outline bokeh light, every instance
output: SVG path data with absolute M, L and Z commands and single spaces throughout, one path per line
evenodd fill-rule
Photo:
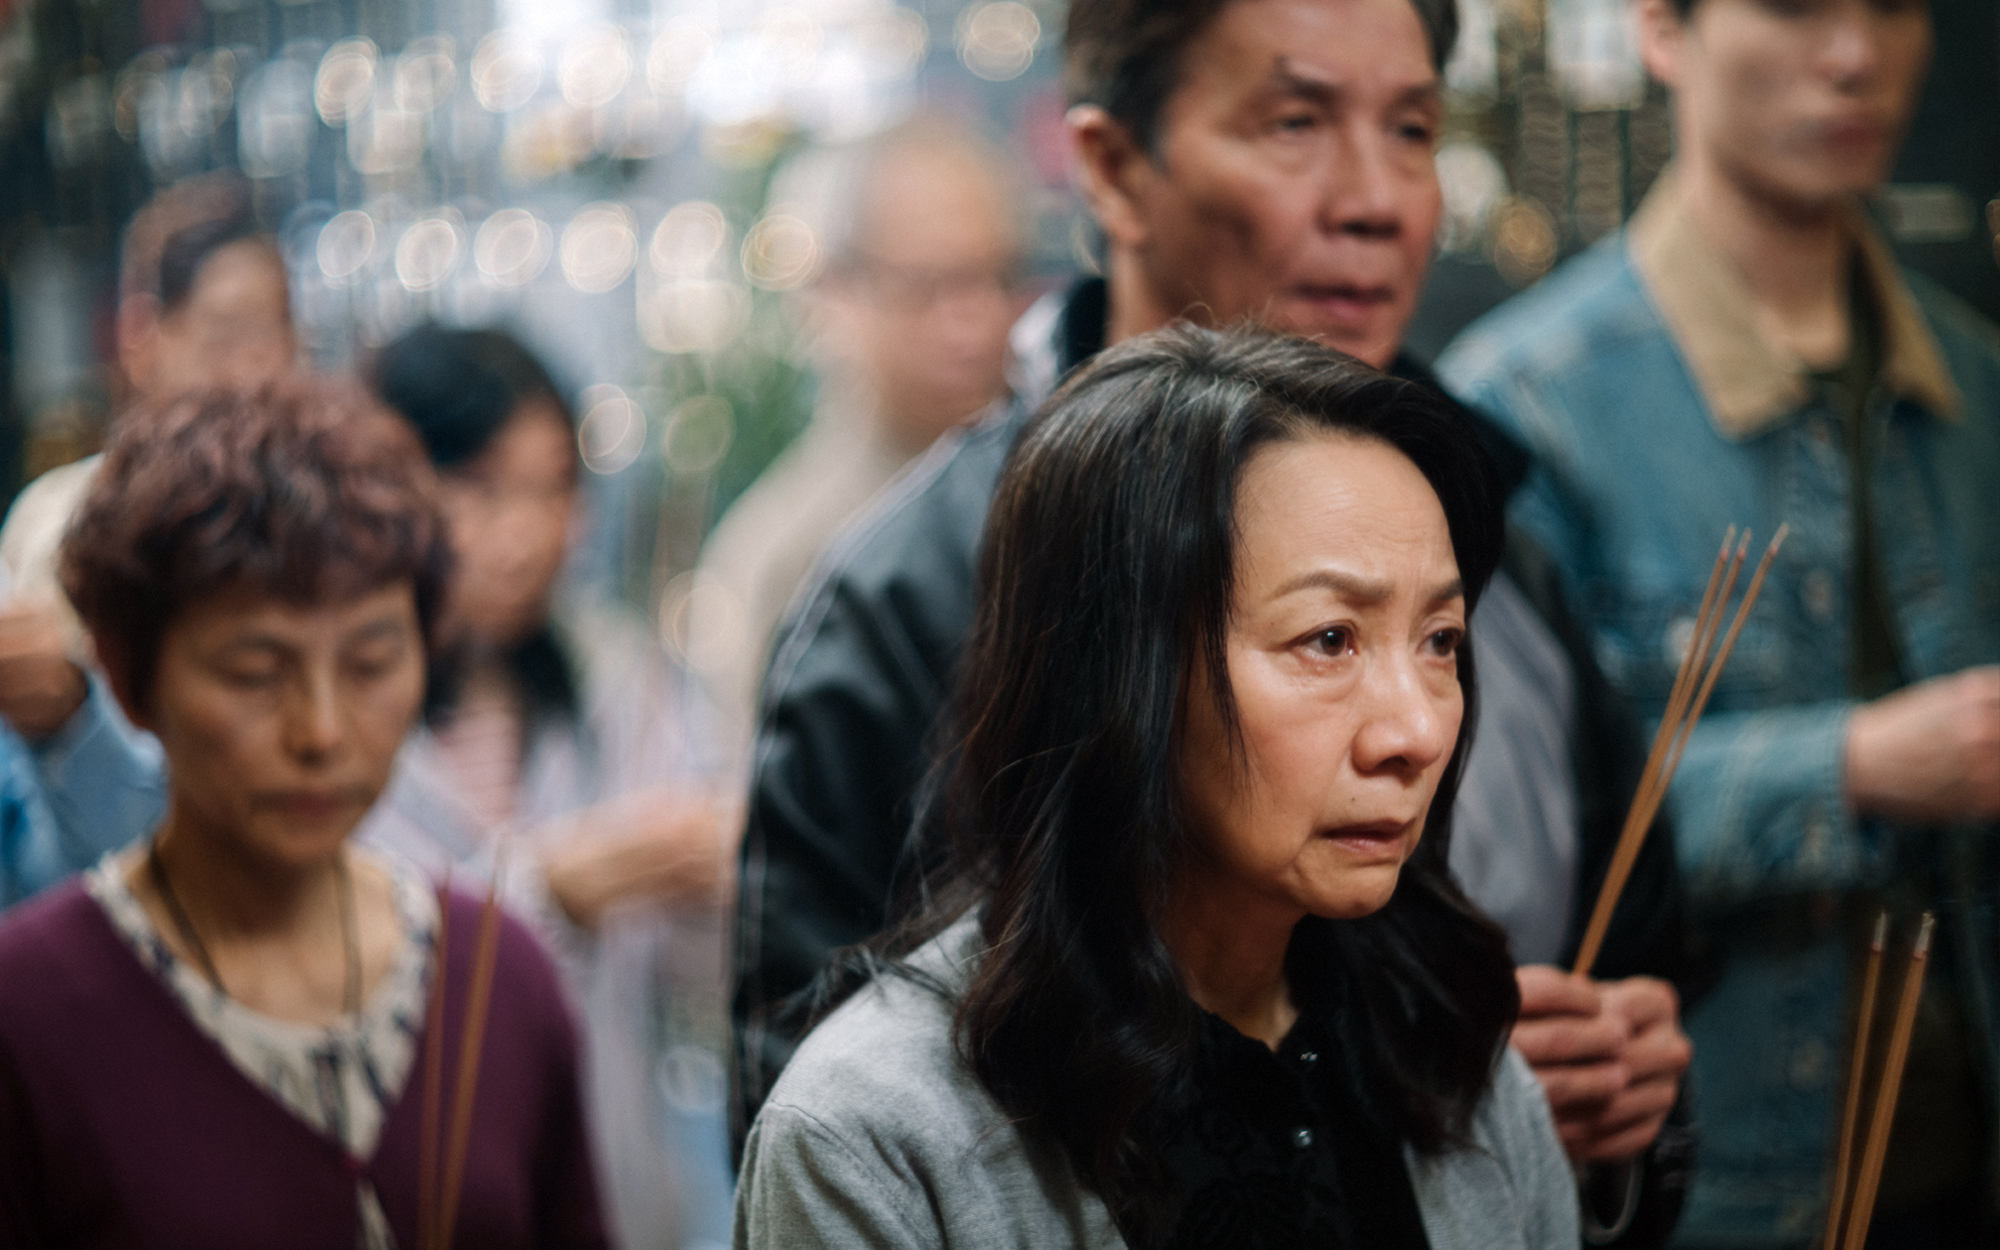
M 578 426 L 578 445 L 582 461 L 591 472 L 602 475 L 615 474 L 630 466 L 644 450 L 648 431 L 647 419 L 643 409 L 620 388 L 612 385 L 602 384 L 585 389 L 580 406 L 585 413 Z
M 532 99 L 540 86 L 543 73 L 543 59 L 530 42 L 511 31 L 502 29 L 485 36 L 475 51 L 470 73 L 474 93 L 481 106 L 491 112 L 504 113 L 517 109 Z
M 371 40 L 364 38 L 351 38 L 336 43 L 328 49 L 321 61 L 315 80 L 314 102 L 321 119 L 329 126 L 340 127 L 365 107 L 374 91 L 378 60 L 377 48 Z
M 637 241 L 630 210 L 621 204 L 605 202 L 587 206 L 577 212 L 562 234 L 560 253 L 563 272 L 569 284 L 582 293 L 599 293 L 609 291 L 621 284 L 631 272 L 637 259 Z
M 371 216 L 362 210 L 349 210 L 332 217 L 319 232 L 315 252 L 319 269 L 330 285 L 343 286 L 355 281 L 373 257 L 377 240 L 376 226 Z
M 520 287 L 534 281 L 546 268 L 554 249 L 553 231 L 545 221 L 529 210 L 514 208 L 497 211 L 482 224 L 474 239 L 474 262 L 481 275 L 495 286 Z
M 1014 0 L 995 0 L 970 7 L 961 14 L 957 30 L 959 56 L 973 74 L 990 81 L 1006 81 L 1019 77 L 1031 65 L 1041 34 L 1041 22 L 1032 9 Z
M 629 41 L 621 28 L 607 24 L 586 29 L 570 41 L 563 51 L 558 68 L 558 85 L 565 100 L 573 107 L 583 109 L 604 107 L 624 90 L 631 75 L 632 64 Z
M 662 643 L 699 673 L 714 673 L 739 656 L 743 645 L 745 610 L 735 595 L 716 577 L 691 569 L 670 580 L 660 595 L 659 616 Z
M 797 216 L 775 211 L 761 218 L 746 235 L 741 256 L 742 269 L 752 283 L 764 289 L 781 291 L 795 288 L 810 280 L 819 269 L 820 249 L 812 228 Z
M 394 96 L 397 106 L 410 112 L 426 113 L 445 103 L 449 99 L 456 84 L 457 74 L 454 42 L 446 35 L 433 35 L 412 40 L 397 58 L 394 79 Z
M 1502 277 L 1515 286 L 1524 286 L 1544 275 L 1556 260 L 1558 244 L 1554 223 L 1548 211 L 1535 201 L 1524 197 L 1508 197 L 1495 207 L 1493 217 L 1493 259 Z
M 461 226 L 449 216 L 440 215 L 419 220 L 406 229 L 398 243 L 395 255 L 395 270 L 398 278 L 406 289 L 415 292 L 434 290 L 450 277 L 457 265 L 461 248 Z
M 665 214 L 653 234 L 649 248 L 649 261 L 654 271 L 664 277 L 699 276 L 723 251 L 730 241 L 730 229 L 725 215 L 719 207 L 706 201 L 689 201 L 676 206 Z
M 646 61 L 646 77 L 651 90 L 662 96 L 684 91 L 688 82 L 713 50 L 715 42 L 713 30 L 707 22 L 682 16 L 665 23 L 652 41 Z

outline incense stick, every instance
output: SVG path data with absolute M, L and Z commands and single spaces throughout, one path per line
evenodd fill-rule
M 1863 1250 L 1877 1192 L 1920 996 L 1935 924 L 1934 916 L 1926 911 L 1910 959 L 1910 966 L 1905 976 L 1902 995 L 1878 1087 L 1866 1149 L 1847 1222 L 1846 1250 Z
M 1601 948 L 1618 900 L 1671 783 L 1692 730 L 1702 714 L 1764 584 L 1767 574 L 1790 529 L 1782 523 L 1764 554 L 1712 663 L 1706 655 L 1747 552 L 1750 535 L 1746 529 L 1734 557 L 1730 558 L 1719 596 L 1705 594 L 1692 641 L 1677 673 L 1669 701 L 1600 892 L 1574 967 L 1576 975 L 1587 976 Z M 1706 669 L 1692 703 L 1685 701 L 1695 673 L 1706 663 Z M 1716 576 L 1722 572 L 1718 556 L 1718 567 L 1711 575 L 1709 592 L 1716 590 Z
M 1834 1182 L 1830 1200 L 1823 1250 L 1836 1250 L 1847 1198 L 1847 1184 L 1863 1087 L 1881 966 L 1888 929 L 1888 914 L 1885 909 L 1878 916 L 1870 946 L 1859 1007 L 1859 1019 L 1851 1062 Z
M 1694 725 L 1703 713 L 1723 668 L 1727 663 L 1751 608 L 1760 594 L 1769 570 L 1789 532 L 1789 523 L 1782 523 L 1773 537 L 1759 564 L 1714 662 L 1707 674 L 1691 711 L 1681 726 L 1672 754 L 1664 769 L 1659 788 L 1662 797 L 1677 767 Z
M 1705 660 L 1708 646 L 1747 549 L 1747 531 L 1733 560 L 1729 548 L 1736 543 L 1737 528 L 1733 524 L 1727 530 L 1697 614 L 1695 625 L 1671 688 L 1667 707 L 1653 740 L 1636 791 L 1603 882 L 1574 967 L 1576 975 L 1587 976 L 1601 948 L 1617 900 L 1634 865 L 1651 817 L 1646 814 L 1647 800 L 1667 756 L 1672 738 L 1694 685 L 1694 676 Z
M 495 970 L 499 924 L 498 898 L 503 857 L 496 852 L 492 882 L 482 911 L 479 937 L 461 1042 L 451 1128 L 444 1165 L 443 1186 L 439 1196 L 439 1250 L 447 1250 L 452 1241 L 463 1178 L 477 1080 Z
M 1733 559 L 1729 549 L 1737 543 L 1737 527 L 1732 524 L 1727 528 L 1700 605 L 1688 645 L 1681 658 L 1670 693 L 1663 724 L 1676 721 L 1692 691 L 1694 676 L 1707 652 L 1708 642 L 1729 592 L 1723 586 L 1733 587 L 1734 579 L 1746 554 L 1749 535 L 1746 531 Z M 1648 773 L 1655 773 L 1664 759 L 1665 735 L 1657 731 L 1647 761 Z
M 437 886 L 438 922 L 425 1023 L 419 1155 L 418 1216 L 417 1237 L 418 1250 L 436 1250 L 437 1221 L 438 1151 L 442 1112 L 442 1069 L 445 987 L 448 964 L 447 934 L 448 930 L 450 876 L 449 868 Z

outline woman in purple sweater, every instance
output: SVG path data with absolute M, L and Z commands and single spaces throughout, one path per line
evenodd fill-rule
M 418 1250 L 420 1209 L 438 1210 L 436 1123 L 452 1104 L 482 919 L 477 901 L 435 892 L 408 867 L 349 848 L 347 838 L 380 793 L 422 697 L 425 653 L 447 558 L 428 460 L 410 432 L 355 389 L 298 381 L 259 393 L 196 396 L 135 412 L 120 422 L 91 495 L 64 545 L 63 577 L 123 707 L 162 742 L 171 779 L 168 811 L 154 838 L 8 917 L 0 929 L 0 1244 L 9 1247 L 310 1247 Z M 500 926 L 452 1243 L 480 1247 L 593 1247 L 605 1244 L 579 1105 L 573 1030 L 553 971 L 528 934 L 509 920 Z M 441 1020 L 435 1079 L 427 1079 L 430 1021 Z M 443 950 L 442 1003 L 431 1002 Z

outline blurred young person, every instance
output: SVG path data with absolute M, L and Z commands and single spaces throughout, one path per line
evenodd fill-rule
M 124 723 L 102 682 L 94 679 L 85 636 L 58 583 L 58 545 L 101 468 L 100 455 L 43 473 L 19 494 L 0 529 L 0 563 L 5 565 L 7 591 L 0 599 L 0 716 L 32 751 L 35 773 L 53 823 L 38 832 L 36 857 L 59 871 L 72 871 L 145 833 L 159 817 L 163 802 L 157 745 Z M 249 388 L 290 371 L 295 358 L 286 270 L 274 242 L 256 227 L 247 182 L 238 174 L 195 177 L 162 192 L 136 214 L 124 237 L 116 333 L 119 365 L 128 399 L 157 400 L 206 386 Z M 38 870 L 23 883 L 45 884 L 49 872 Z
M 0 1242 L 10 1247 L 414 1247 L 427 1102 L 418 1063 L 433 1025 L 446 1029 L 441 1090 L 454 1089 L 481 917 L 475 898 L 435 890 L 413 866 L 349 847 L 350 837 L 385 788 L 400 744 L 420 708 L 448 559 L 435 480 L 409 431 L 353 386 L 299 382 L 148 403 L 118 427 L 64 548 L 63 580 L 125 711 L 161 742 L 172 778 L 166 816 L 151 837 L 0 922 Z M 509 919 L 500 930 L 455 1237 L 458 1246 L 605 1246 L 583 1123 L 575 1041 L 556 973 L 531 936 Z M 443 1018 L 429 1021 L 430 986 L 443 977 Z
M 1442 202 L 1432 155 L 1443 112 L 1438 76 L 1456 31 L 1449 0 L 1187 0 L 1161 5 L 1075 0 L 1068 14 L 1069 129 L 1088 205 L 1104 236 L 1105 275 L 1031 308 L 1014 331 L 1018 402 L 913 470 L 839 540 L 781 635 L 765 685 L 739 894 L 734 1069 L 739 1132 L 789 1055 L 802 1022 L 783 1008 L 840 947 L 867 937 L 888 919 L 918 783 L 932 757 L 930 737 L 973 616 L 973 560 L 1000 468 L 1028 416 L 1065 373 L 1105 346 L 1183 318 L 1217 326 L 1246 321 L 1320 341 L 1428 385 L 1428 374 L 1398 349 L 1425 277 Z M 1459 870 L 1471 896 L 1507 925 L 1521 969 L 1522 1019 L 1513 1039 L 1543 1080 L 1568 1151 L 1582 1164 L 1609 1164 L 1600 1209 L 1614 1226 L 1637 1180 L 1658 1183 L 1632 1237 L 1656 1243 L 1670 1226 L 1686 1139 L 1659 1140 L 1689 1057 L 1670 978 L 1682 971 L 1681 918 L 1670 836 L 1656 829 L 1592 983 L 1549 966 L 1571 958 L 1641 767 L 1643 746 L 1563 611 L 1540 553 L 1517 544 L 1472 625 L 1473 650 L 1491 686 L 1460 798 Z M 1518 448 L 1465 413 L 1462 437 L 1489 441 L 1516 481 L 1527 467 Z M 937 853 L 913 847 L 906 868 Z
M 1505 1041 L 1518 1001 L 1504 934 L 1454 884 L 1446 857 L 1474 674 L 1460 654 L 1467 618 L 1499 561 L 1505 518 L 1491 467 L 1440 396 L 1296 338 L 1175 327 L 1105 351 L 1057 394 L 1017 443 L 988 519 L 948 774 L 924 808 L 952 850 L 928 908 L 876 949 L 903 962 L 853 961 L 873 979 L 809 1035 L 760 1112 L 746 1148 L 735 1241 L 743 1248 L 1002 1246 L 1574 1250 L 1578 1237 L 1573 1180 L 1538 1085 Z
M 1515 503 L 1515 518 L 1552 552 L 1616 681 L 1648 715 L 1658 716 L 1721 535 L 1730 523 L 1793 530 L 1704 721 L 1691 738 L 1673 791 L 1682 858 L 1719 985 L 1690 1016 L 1704 1124 L 1702 1160 L 1683 1232 L 1690 1244 L 1787 1246 L 1818 1236 L 1832 1166 L 1859 953 L 1882 905 L 1897 913 L 1899 955 L 1918 909 L 1936 907 L 1941 923 L 1882 1183 L 1872 1245 L 1994 1245 L 1995 1078 L 2000 1075 L 1992 848 L 2000 797 L 2000 336 L 1961 303 L 1895 265 L 1858 203 L 1886 177 L 1918 95 L 1932 44 L 1928 7 L 1916 0 L 1648 0 L 1640 8 L 1646 64 L 1673 92 L 1676 157 L 1626 229 L 1466 332 L 1441 365 L 1450 382 L 1535 447 L 1541 465 Z
M 726 1236 L 729 1189 L 722 1116 L 722 895 L 737 821 L 712 799 L 714 745 L 702 705 L 641 622 L 615 607 L 563 593 L 560 576 L 581 516 L 579 449 L 571 412 L 540 362 L 505 333 L 423 326 L 383 347 L 373 370 L 378 393 L 410 422 L 437 470 L 456 565 L 445 594 L 422 720 L 403 747 L 388 790 L 360 836 L 437 874 L 483 877 L 502 860 L 508 901 L 558 952 L 585 1012 L 592 1126 L 621 1239 L 633 1245 L 689 1245 Z
M 973 133 L 940 119 L 916 118 L 848 148 L 807 152 L 774 181 L 771 197 L 805 219 L 823 250 L 823 271 L 798 299 L 817 370 L 818 394 L 811 423 L 724 515 L 705 545 L 699 571 L 726 596 L 727 617 L 697 622 L 695 627 L 728 635 L 703 641 L 711 655 L 722 645 L 729 657 L 714 683 L 735 732 L 747 740 L 770 641 L 788 604 L 833 534 L 901 469 L 942 434 L 982 411 L 1005 393 L 1006 334 L 1022 308 L 1013 291 L 1020 259 L 1020 205 L 1009 170 L 996 152 Z

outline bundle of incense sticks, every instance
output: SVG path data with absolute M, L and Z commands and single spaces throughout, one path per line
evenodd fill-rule
M 1746 528 L 1739 543 L 1733 524 L 1725 535 L 1696 619 L 1694 632 L 1678 670 L 1636 792 L 1585 933 L 1574 968 L 1577 976 L 1587 976 L 1598 956 L 1620 896 L 1669 787 L 1691 731 L 1702 714 L 1790 527 L 1782 524 L 1763 555 L 1719 648 L 1714 648 L 1721 620 L 1745 559 L 1751 536 Z
M 1888 926 L 1887 912 L 1878 918 L 1865 973 L 1833 1188 L 1823 1244 L 1825 1250 L 1862 1250 L 1870 1223 L 1925 975 L 1935 923 L 1932 913 L 1924 913 L 1912 951 L 1888 1046 L 1877 1081 L 1874 1104 L 1853 1190 L 1846 1187 L 1853 1164 L 1854 1138 L 1865 1080 L 1870 1037 L 1874 1027 L 1875 1001 Z
M 438 886 L 439 926 L 425 1026 L 422 1117 L 420 1128 L 417 1250 L 447 1250 L 453 1240 L 471 1124 L 472 1111 L 495 970 L 499 924 L 498 894 L 505 854 L 496 851 L 492 880 L 484 903 L 460 1038 L 454 1095 L 449 1122 L 443 1118 L 443 1061 L 446 981 L 447 977 L 450 872 Z

